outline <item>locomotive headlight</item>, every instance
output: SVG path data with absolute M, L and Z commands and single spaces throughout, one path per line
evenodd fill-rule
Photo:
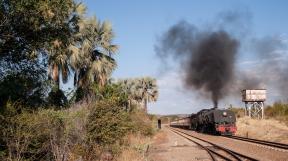
M 223 116 L 227 116 L 227 113 L 225 112 L 223 112 Z

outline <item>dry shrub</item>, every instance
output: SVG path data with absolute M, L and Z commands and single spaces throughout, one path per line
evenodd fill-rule
M 76 108 L 78 109 L 61 110 L 45 109 L 41 109 L 37 111 L 23 111 L 19 114 L 5 115 L 1 121 L 3 123 L 1 127 L 1 138 L 6 149 L 2 155 L 3 160 L 62 160 L 66 160 L 75 148 L 74 146 L 85 145 L 85 129 L 87 113 L 87 109 L 83 108 Z
M 149 144 L 148 139 L 154 132 L 151 121 L 147 115 L 142 111 L 137 110 L 130 112 L 126 112 L 118 103 L 113 100 L 103 100 L 96 103 L 88 103 L 74 104 L 71 108 L 63 110 L 46 109 L 42 109 L 35 111 L 23 111 L 10 115 L 0 115 L 0 119 L 1 123 L 0 128 L 0 141 L 1 145 L 0 150 L 0 160 L 46 160 L 77 161 L 82 160 L 88 161 L 117 159 L 119 155 L 122 160 L 134 160 L 141 160 L 144 156 Z M 125 137 L 128 133 L 130 137 Z

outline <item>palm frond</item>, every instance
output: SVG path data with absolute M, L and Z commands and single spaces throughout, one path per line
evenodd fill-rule
M 80 3 L 76 5 L 75 10 L 78 14 L 82 16 L 83 15 L 86 13 L 86 9 L 87 9 L 85 5 L 82 3 Z

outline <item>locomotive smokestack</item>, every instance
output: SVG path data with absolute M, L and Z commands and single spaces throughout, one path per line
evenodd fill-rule
M 224 96 L 225 94 L 226 87 L 233 77 L 235 57 L 238 49 L 238 41 L 234 39 L 226 32 L 222 30 L 212 32 L 202 31 L 199 30 L 194 26 L 186 22 L 181 22 L 171 27 L 166 33 L 165 33 L 159 46 L 156 46 L 157 53 L 161 58 L 166 59 L 168 54 L 172 54 L 173 58 L 179 59 L 185 73 L 185 85 L 190 88 L 196 89 L 206 96 L 210 97 L 213 102 L 215 108 L 218 106 L 218 100 Z

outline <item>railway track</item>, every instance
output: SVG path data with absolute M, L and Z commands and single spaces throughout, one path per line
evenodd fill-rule
M 213 161 L 221 160 L 234 161 L 234 160 L 239 161 L 246 160 L 250 161 L 254 161 L 258 160 L 250 157 L 236 152 L 220 146 L 213 143 L 200 138 L 196 137 L 192 135 L 177 129 L 171 128 L 170 129 L 170 130 L 179 135 L 187 139 L 188 140 L 193 142 L 199 146 L 207 152 Z
M 261 140 L 248 138 L 236 136 L 225 136 L 225 137 L 233 139 L 238 140 L 249 142 L 258 144 L 268 146 L 275 148 L 284 149 L 284 150 L 288 150 L 288 144 L 285 144 L 273 142 Z

